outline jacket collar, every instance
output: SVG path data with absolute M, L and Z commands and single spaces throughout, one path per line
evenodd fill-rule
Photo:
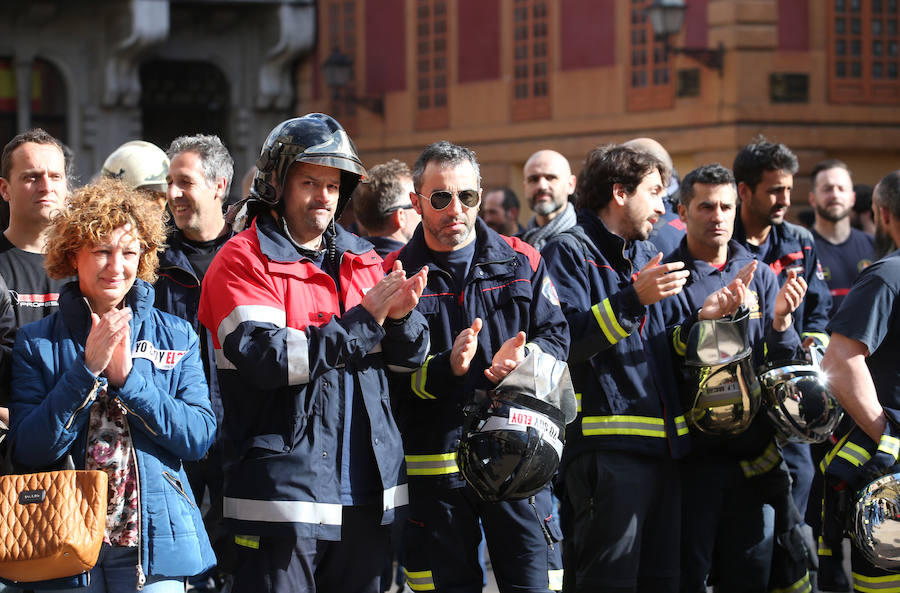
M 635 257 L 641 254 L 640 247 L 646 242 L 636 241 L 626 243 L 625 239 L 609 230 L 597 213 L 587 209 L 581 209 L 578 214 L 578 224 L 582 227 L 598 249 L 608 261 L 618 268 L 625 268 L 631 266 L 635 272 L 645 263 Z
M 515 252 L 501 236 L 485 224 L 480 217 L 475 220 L 474 228 L 476 235 L 475 239 L 476 245 L 471 267 L 484 264 L 505 262 L 515 258 Z M 432 263 L 431 252 L 425 240 L 423 226 L 420 222 L 409 242 L 408 242 L 398 255 L 403 261 L 408 275 L 414 273 L 424 266 Z
M 693 273 L 703 277 L 718 273 L 718 269 L 709 264 L 705 261 L 694 258 L 689 251 L 687 245 L 686 237 L 683 237 L 673 257 L 665 258 L 668 260 L 675 260 L 684 262 L 687 269 Z M 752 254 L 742 245 L 732 238 L 728 244 L 728 252 L 726 264 L 722 271 L 726 275 L 733 270 L 737 270 L 742 266 L 754 259 Z
M 778 252 L 778 246 L 789 239 L 786 233 L 785 223 L 771 224 L 768 238 L 770 248 L 770 252 Z M 743 226 L 741 215 L 741 207 L 739 204 L 736 211 L 735 225 L 733 233 L 733 238 L 743 245 L 747 244 L 746 230 Z
M 297 249 L 294 244 L 284 233 L 281 228 L 281 224 L 268 212 L 263 212 L 254 219 L 251 227 L 257 236 L 262 253 L 270 260 L 285 263 L 292 263 L 307 259 Z M 336 224 L 334 239 L 337 253 L 342 254 L 348 252 L 356 255 L 360 255 L 374 250 L 371 244 L 355 235 L 344 230 L 341 226 Z M 333 233 L 329 228 L 325 234 Z
M 160 255 L 160 267 L 178 267 L 192 274 L 193 276 L 193 268 L 185 253 L 184 243 L 186 239 L 182 231 L 176 227 L 173 227 L 167 240 L 166 248 Z M 229 225 L 227 233 L 229 239 L 234 236 L 234 232 Z
M 73 280 L 62 287 L 58 301 L 59 312 L 65 324 L 80 343 L 84 343 L 91 327 L 90 309 L 80 290 L 78 280 Z M 125 301 L 132 311 L 131 328 L 138 327 L 151 313 L 154 301 L 154 291 L 151 285 L 144 280 L 136 279 L 134 284 L 130 291 L 126 294 Z

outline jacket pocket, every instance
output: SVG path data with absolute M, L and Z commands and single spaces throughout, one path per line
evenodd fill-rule
M 191 496 L 188 494 L 179 478 L 166 471 L 165 470 L 162 474 L 165 480 L 192 506 L 196 508 L 196 505 Z
M 254 459 L 282 453 L 286 452 L 285 441 L 282 435 L 278 434 L 265 434 L 263 435 L 257 435 L 246 440 L 241 449 L 241 459 Z
M 496 284 L 481 283 L 480 285 L 487 312 L 501 312 L 509 305 L 510 301 L 514 301 L 524 303 L 531 303 L 533 296 L 532 292 L 533 288 L 530 279 L 524 278 L 516 278 L 511 276 L 509 277 L 496 279 Z

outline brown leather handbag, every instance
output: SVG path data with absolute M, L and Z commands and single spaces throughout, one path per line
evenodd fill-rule
M 76 576 L 90 570 L 96 564 L 104 537 L 107 510 L 108 478 L 104 471 L 64 469 L 21 475 L 0 475 L 0 578 L 24 583 Z

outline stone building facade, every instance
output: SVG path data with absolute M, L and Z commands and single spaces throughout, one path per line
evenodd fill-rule
M 39 124 L 66 141 L 75 153 L 76 181 L 85 182 L 98 172 L 107 155 L 126 140 L 145 139 L 165 148 L 176 135 L 200 133 L 219 133 L 234 156 L 237 181 L 255 161 L 266 134 L 276 123 L 295 114 L 296 63 L 308 59 L 316 44 L 315 2 L 309 0 L 6 0 L 0 20 L 0 142 L 5 143 L 16 133 Z
M 537 149 L 552 148 L 567 156 L 577 171 L 587 151 L 598 144 L 643 136 L 655 137 L 669 149 L 681 174 L 701 164 L 718 161 L 730 166 L 737 149 L 759 133 L 787 144 L 800 156 L 801 171 L 795 180 L 795 203 L 805 204 L 809 171 L 822 158 L 840 158 L 849 164 L 857 181 L 871 183 L 900 165 L 900 101 L 897 0 L 688 0 L 684 28 L 670 43 L 670 48 L 723 49 L 721 70 L 674 51 L 655 37 L 643 11 L 652 0 L 319 0 L 317 65 L 337 47 L 355 63 L 352 96 L 382 100 L 383 114 L 347 101 L 345 92 L 337 98 L 326 88 L 321 68 L 300 66 L 298 110 L 342 112 L 367 165 L 397 157 L 411 163 L 425 144 L 442 138 L 465 144 L 478 152 L 486 186 L 507 185 L 521 192 L 523 162 Z

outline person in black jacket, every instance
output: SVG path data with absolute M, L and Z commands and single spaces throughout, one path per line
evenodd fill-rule
M 168 207 L 173 216 L 175 227 L 170 230 L 166 249 L 160 256 L 159 278 L 155 285 L 155 306 L 161 310 L 177 315 L 191 324 L 200 337 L 201 357 L 210 392 L 211 404 L 221 427 L 223 412 L 212 342 L 208 330 L 199 323 L 198 314 L 202 280 L 216 253 L 233 234 L 223 215 L 223 202 L 233 177 L 233 160 L 222 141 L 215 135 L 180 136 L 172 141 L 167 151 L 170 163 L 166 177 Z M 222 495 L 224 482 L 222 432 L 218 431 L 211 449 L 203 459 L 185 463 L 185 469 L 195 495 L 202 501 L 205 493 L 209 495 L 210 506 L 204 517 L 210 539 L 216 551 L 220 567 L 227 573 L 231 547 L 222 525 Z M 201 591 L 208 587 L 210 577 L 221 581 L 221 573 L 212 570 L 190 580 L 195 588 Z
M 793 273 L 804 279 L 807 285 L 807 293 L 793 314 L 795 330 L 799 333 L 805 347 L 814 343 L 827 347 L 829 338 L 826 330 L 832 299 L 818 260 L 814 238 L 807 229 L 786 221 L 785 217 L 790 206 L 794 175 L 800 167 L 796 156 L 785 144 L 770 142 L 760 135 L 741 149 L 736 156 L 732 167 L 740 200 L 733 237 L 776 274 L 780 284 L 785 284 Z M 811 488 L 814 471 L 809 445 L 805 443 L 787 443 L 782 451 L 791 471 L 793 500 L 801 514 L 805 515 Z
M 682 537 L 681 592 L 704 593 L 711 570 L 719 577 L 714 586 L 723 591 L 762 591 L 796 586 L 799 591 L 808 580 L 805 557 L 791 549 L 787 554 L 801 559 L 788 570 L 777 570 L 782 564 L 773 564 L 773 552 L 782 553 L 783 533 L 774 526 L 785 524 L 784 533 L 795 527 L 800 515 L 784 507 L 790 502 L 790 482 L 775 439 L 774 429 L 763 411 L 758 412 L 747 428 L 725 435 L 710 436 L 692 427 L 693 451 L 682 461 Z M 731 239 L 736 209 L 736 189 L 731 172 L 717 163 L 693 170 L 682 180 L 678 213 L 686 228 L 686 235 L 665 261 L 681 261 L 692 275 L 679 295 L 662 302 L 668 318 L 690 318 L 710 294 L 728 285 L 737 276 L 746 285 L 745 302 L 748 312 L 748 341 L 752 349 L 752 364 L 755 369 L 767 362 L 794 359 L 801 340 L 792 326 L 792 313 L 805 294 L 806 283 L 796 274 L 779 289 L 777 278 L 767 267 L 758 263 L 746 249 Z M 684 383 L 682 401 L 690 401 L 696 393 L 696 383 Z M 790 520 L 774 521 L 776 511 Z M 685 358 L 678 357 L 678 366 L 684 365 Z

